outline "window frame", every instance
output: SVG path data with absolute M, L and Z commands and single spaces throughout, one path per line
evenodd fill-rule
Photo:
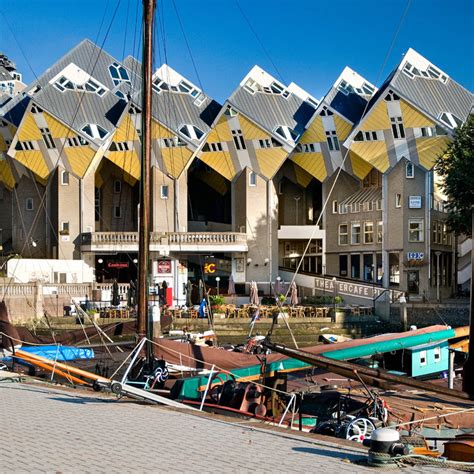
M 413 243 L 423 243 L 424 241 L 424 218 L 409 218 L 407 222 L 408 226 L 408 242 Z M 420 227 L 417 229 L 411 229 L 410 226 L 415 223 L 420 224 Z M 414 232 L 418 232 L 419 234 L 419 238 L 417 239 L 412 238 L 412 233 Z
M 257 185 L 257 175 L 254 171 L 250 171 L 249 176 L 249 186 L 252 187 L 256 187 Z
M 114 219 L 120 219 L 123 217 L 122 212 L 122 206 L 118 205 L 114 205 L 113 210 L 113 215 Z M 118 209 L 118 213 L 117 211 Z
M 397 116 L 395 117 L 390 117 L 390 120 L 393 138 L 396 140 L 403 139 L 407 138 L 406 137 L 403 121 L 403 120 L 401 116 Z
M 122 181 L 118 179 L 115 179 L 113 183 L 113 190 L 114 194 L 120 194 L 122 191 Z
M 34 199 L 30 197 L 27 197 L 25 200 L 25 210 L 28 211 L 34 211 Z
M 346 221 L 345 223 L 340 223 L 338 226 L 338 245 L 340 246 L 344 246 L 349 245 L 349 225 Z M 344 226 L 346 227 L 346 232 L 341 232 L 341 227 Z M 346 243 L 342 242 L 341 237 L 345 237 Z
M 62 170 L 61 173 L 61 185 L 64 186 L 69 186 L 70 182 L 70 173 L 66 170 Z
M 169 199 L 169 185 L 160 185 L 160 199 L 166 200 Z
M 351 245 L 360 245 L 362 242 L 362 227 L 360 221 L 354 221 L 352 222 L 351 223 L 351 230 L 350 241 Z M 353 237 L 355 236 L 358 235 L 358 242 L 354 242 L 354 238 Z M 354 233 L 354 228 L 357 228 L 358 226 L 359 231 L 358 233 Z
M 407 161 L 405 164 L 405 177 L 408 179 L 414 179 L 415 175 L 415 168 L 414 164 L 410 161 Z M 409 173 L 409 169 L 411 169 L 411 174 Z
M 401 193 L 396 193 L 395 196 L 395 208 L 402 208 L 402 197 Z
M 373 221 L 364 221 L 363 226 L 363 240 L 364 244 L 373 244 L 374 242 L 374 225 Z M 371 230 L 367 232 L 366 228 L 370 225 L 371 226 Z M 371 241 L 367 240 L 366 236 L 371 236 Z

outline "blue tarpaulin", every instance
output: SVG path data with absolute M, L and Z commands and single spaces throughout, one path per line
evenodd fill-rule
M 69 361 L 79 359 L 94 359 L 94 352 L 92 349 L 84 348 L 78 348 L 71 346 L 69 346 L 41 345 L 43 346 L 22 346 L 20 350 L 52 360 L 62 361 Z

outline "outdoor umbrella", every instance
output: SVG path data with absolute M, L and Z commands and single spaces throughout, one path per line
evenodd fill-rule
M 111 305 L 114 306 L 118 306 L 120 303 L 120 299 L 118 283 L 115 279 L 112 285 L 112 294 Z
M 187 307 L 191 307 L 192 305 L 192 283 L 189 279 L 186 286 L 186 305 Z
M 252 305 L 259 305 L 258 289 L 257 285 L 255 281 L 252 281 L 250 288 L 250 299 L 249 303 Z
M 231 296 L 236 294 L 235 285 L 232 275 L 230 275 L 228 285 L 228 289 L 227 294 Z
M 290 303 L 292 306 L 296 306 L 298 303 L 297 287 L 295 282 L 294 281 L 291 283 L 290 290 Z
M 281 289 L 281 281 L 278 277 L 275 281 L 274 286 L 274 294 L 277 299 L 282 290 Z

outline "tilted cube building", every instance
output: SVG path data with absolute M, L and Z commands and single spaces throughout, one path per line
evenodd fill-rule
M 454 131 L 467 118 L 472 105 L 472 94 L 411 49 L 379 89 L 347 67 L 320 102 L 294 83 L 286 85 L 255 65 L 222 106 L 168 65 L 162 65 L 153 76 L 151 197 L 152 201 L 151 268 L 154 282 L 165 280 L 173 288 L 176 305 L 185 303 L 183 287 L 188 280 L 205 279 L 212 287 L 220 276 L 222 289 L 231 274 L 237 285 L 254 280 L 269 285 L 281 271 L 294 272 L 311 238 L 299 271 L 309 278 L 321 276 L 398 289 L 425 298 L 451 294 L 458 283 L 455 241 L 446 228 L 443 198 L 433 166 L 437 156 L 442 154 Z M 141 116 L 141 64 L 131 56 L 120 62 L 86 39 L 67 54 L 23 91 L 1 104 L 0 197 L 2 204 L 0 223 L 3 254 L 14 252 L 33 258 L 82 259 L 94 268 L 98 282 L 135 280 L 138 242 Z

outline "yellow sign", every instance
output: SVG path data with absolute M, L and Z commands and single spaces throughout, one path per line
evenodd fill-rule
M 204 266 L 204 273 L 207 274 L 212 274 L 216 272 L 216 264 L 214 263 L 206 263 Z

